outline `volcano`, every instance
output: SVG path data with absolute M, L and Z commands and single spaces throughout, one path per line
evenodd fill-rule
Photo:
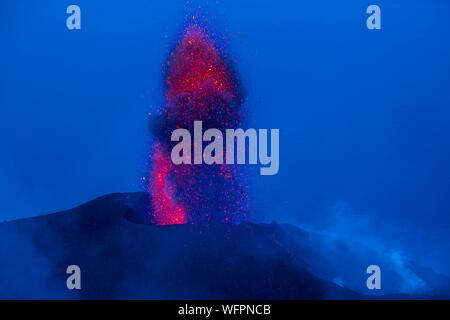
M 120 193 L 103 196 L 73 209 L 47 215 L 0 223 L 0 259 L 3 265 L 0 275 L 0 298 L 64 299 L 293 299 L 358 298 L 359 294 L 314 276 L 308 269 L 293 241 L 307 238 L 307 234 L 300 229 L 289 225 L 244 223 L 240 224 L 227 224 L 223 223 L 198 225 L 190 224 L 164 226 L 149 224 L 146 218 L 147 193 Z M 81 290 L 70 290 L 66 289 L 67 267 L 75 264 L 81 268 Z
M 119 193 L 106 195 L 69 210 L 30 218 L 0 223 L 0 298 L 15 299 L 297 299 L 327 299 L 412 298 L 449 297 L 449 279 L 422 267 L 410 265 L 409 282 L 414 274 L 432 290 L 425 294 L 399 295 L 406 282 L 387 261 L 383 261 L 383 294 L 391 294 L 386 296 L 366 296 L 364 291 L 351 283 L 353 281 L 365 286 L 366 273 L 363 267 L 359 273 L 351 265 L 358 265 L 357 259 L 351 256 L 350 247 L 345 248 L 341 242 L 336 246 L 321 246 L 326 240 L 293 225 L 276 223 L 266 224 L 243 223 L 239 224 L 226 223 L 163 225 L 150 224 L 147 218 L 148 193 Z M 68 290 L 66 286 L 68 276 L 66 272 L 68 265 L 78 265 L 81 269 L 81 290 Z M 333 279 L 342 278 L 339 283 Z

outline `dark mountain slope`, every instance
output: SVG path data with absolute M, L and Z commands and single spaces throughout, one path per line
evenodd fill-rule
M 301 250 L 297 243 L 307 239 L 308 233 L 290 225 L 245 223 L 240 225 L 192 225 L 158 226 L 146 224 L 145 211 L 146 193 L 123 193 L 104 196 L 67 211 L 0 224 L 0 259 L 2 263 L 0 275 L 0 298 L 140 298 L 163 299 L 288 299 L 361 298 L 358 294 L 327 281 L 322 280 L 312 274 L 303 260 Z M 71 290 L 66 289 L 66 267 L 73 264 L 79 265 L 81 269 L 82 290 Z

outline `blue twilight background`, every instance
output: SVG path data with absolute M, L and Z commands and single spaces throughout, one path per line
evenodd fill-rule
M 257 128 L 280 128 L 281 141 L 280 172 L 276 177 L 261 177 L 253 172 L 251 194 L 254 220 L 290 222 L 317 232 L 343 238 L 400 257 L 412 258 L 442 274 L 450 275 L 450 4 L 447 0 L 345 1 L 316 0 L 298 1 L 246 1 L 238 0 L 204 1 L 8 0 L 0 3 L 0 221 L 38 215 L 69 208 L 110 192 L 142 190 L 141 177 L 145 176 L 151 138 L 147 129 L 148 114 L 163 102 L 163 64 L 184 24 L 194 15 L 199 15 L 229 53 L 239 73 L 245 92 L 250 126 Z M 382 31 L 369 31 L 366 27 L 366 7 L 374 2 L 382 8 Z M 71 4 L 80 5 L 82 13 L 82 30 L 69 31 L 66 27 L 66 7 Z

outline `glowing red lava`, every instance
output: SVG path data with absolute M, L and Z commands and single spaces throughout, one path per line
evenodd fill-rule
M 235 128 L 240 124 L 242 99 L 238 89 L 237 80 L 212 40 L 203 28 L 197 25 L 191 25 L 185 30 L 181 39 L 168 59 L 166 79 L 166 106 L 161 110 L 153 130 L 157 142 L 154 148 L 149 188 L 152 206 L 151 214 L 153 223 L 162 225 L 217 221 L 233 222 L 241 219 L 243 212 L 244 193 L 239 183 L 237 168 L 222 165 L 175 165 L 171 162 L 170 153 L 172 143 L 170 139 L 171 132 L 177 128 L 192 130 L 195 120 L 202 120 L 205 128 Z
M 174 188 L 168 179 L 168 175 L 171 170 L 173 165 L 172 163 L 163 152 L 160 144 L 156 144 L 154 148 L 154 153 L 153 157 L 154 165 L 151 178 L 153 183 L 151 188 L 154 208 L 154 222 L 159 225 L 182 224 L 186 223 L 186 210 L 181 206 L 176 204 L 173 198 Z

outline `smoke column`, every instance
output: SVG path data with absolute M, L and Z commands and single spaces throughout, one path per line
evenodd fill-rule
M 165 78 L 166 89 L 165 98 L 165 107 L 160 110 L 156 118 L 151 123 L 151 129 L 156 139 L 152 154 L 152 163 L 148 188 L 151 199 L 150 217 L 153 223 L 163 225 L 191 223 L 238 222 L 245 218 L 245 209 L 246 197 L 242 183 L 242 178 L 237 166 L 223 164 L 189 164 L 173 165 L 170 156 L 171 150 L 175 143 L 171 142 L 171 133 L 178 128 L 184 128 L 190 131 L 192 138 L 194 121 L 202 120 L 203 132 L 209 128 L 217 128 L 223 132 L 227 128 L 238 128 L 241 122 L 243 100 L 239 88 L 237 78 L 204 28 L 195 24 L 187 27 L 167 62 Z

